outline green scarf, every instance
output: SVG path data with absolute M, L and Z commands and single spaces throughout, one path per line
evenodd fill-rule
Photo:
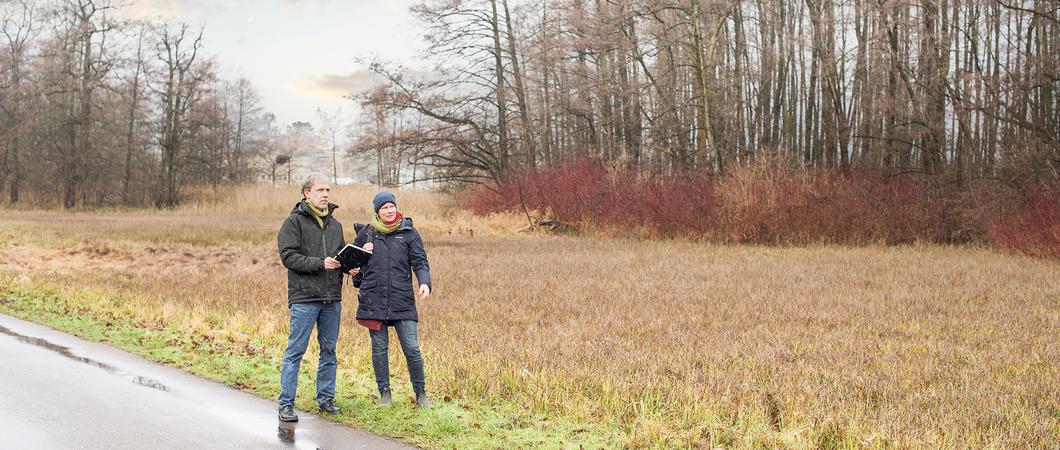
M 324 227 L 324 219 L 330 214 L 330 210 L 326 208 L 322 211 L 318 209 L 307 200 L 305 202 L 306 206 L 309 208 L 321 229 L 325 228 Z
M 399 212 L 393 223 L 389 225 L 385 224 L 377 212 L 372 221 L 372 226 L 379 232 L 385 234 L 391 234 L 400 228 L 403 223 L 403 217 Z

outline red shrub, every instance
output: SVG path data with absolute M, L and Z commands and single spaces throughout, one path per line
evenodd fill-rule
M 906 176 L 888 177 L 873 172 L 792 169 L 782 161 L 763 158 L 754 164 L 735 167 L 720 181 L 706 176 L 680 177 L 656 177 L 605 167 L 584 158 L 551 168 L 511 176 L 497 189 L 474 188 L 463 195 L 462 204 L 478 214 L 520 209 L 520 190 L 527 208 L 566 223 L 618 234 L 658 237 L 679 237 L 719 241 L 770 244 L 834 243 L 839 244 L 893 244 L 944 241 L 950 235 L 943 214 L 948 199 L 920 178 Z M 1029 216 L 1025 220 L 1050 223 L 1048 217 Z
M 761 161 L 752 165 L 735 168 L 723 179 L 718 187 L 722 209 L 723 234 L 731 241 L 772 244 L 779 243 L 802 244 L 818 242 L 856 244 L 880 243 L 893 244 L 933 239 L 940 234 L 941 222 L 926 188 L 919 180 L 904 178 L 887 178 L 867 172 L 844 173 L 830 170 L 807 171 L 790 169 L 781 161 Z
M 659 237 L 673 237 L 677 236 L 700 237 L 710 229 L 712 208 L 717 201 L 713 193 L 714 183 L 709 177 L 699 176 L 682 180 L 672 180 L 641 175 L 620 169 L 608 169 L 587 159 L 579 159 L 551 168 L 508 177 L 499 189 L 478 188 L 465 193 L 460 202 L 477 214 L 520 209 L 519 194 L 520 189 L 527 208 L 546 214 L 559 221 L 621 234 L 649 235 Z
M 1060 258 L 1060 188 L 1040 188 L 1024 202 L 1021 207 L 993 222 L 987 227 L 991 244 L 997 248 L 1039 257 Z

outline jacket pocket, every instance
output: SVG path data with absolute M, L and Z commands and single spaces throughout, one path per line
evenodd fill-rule
M 373 303 L 372 298 L 373 294 L 367 292 L 362 290 L 358 295 L 358 301 L 360 305 L 367 307 Z
M 326 296 L 329 290 L 327 272 L 320 272 L 302 275 L 302 284 L 301 291 L 310 297 L 317 297 L 322 298 Z
M 363 279 L 359 289 L 358 298 L 359 302 L 364 305 L 370 305 L 372 302 L 372 298 L 378 296 L 377 289 L 377 281 L 373 279 Z
M 411 279 L 405 280 L 395 281 L 391 283 L 391 288 L 398 291 L 403 292 L 412 292 L 413 288 L 411 281 Z

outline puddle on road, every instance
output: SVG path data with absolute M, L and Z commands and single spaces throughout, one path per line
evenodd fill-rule
M 304 448 L 314 450 L 324 450 L 323 448 L 311 442 L 308 442 L 304 439 L 300 440 L 296 440 L 296 434 L 297 424 L 295 423 L 280 421 L 277 430 L 277 438 L 288 447 Z
M 86 357 L 74 354 L 69 347 L 62 346 L 43 339 L 20 334 L 0 325 L 0 333 L 11 336 L 21 342 L 50 350 L 68 358 L 102 369 L 112 374 L 126 378 L 136 384 L 163 391 L 170 391 L 169 387 L 156 380 L 141 376 L 130 374 L 112 365 Z M 261 420 L 254 414 L 218 407 L 209 409 L 209 412 L 226 421 L 237 428 L 241 428 L 250 433 L 257 434 L 267 428 L 267 424 L 276 424 L 275 419 Z M 303 435 L 296 437 L 297 424 L 280 422 L 274 438 L 287 447 L 311 450 L 323 450 L 320 445 Z
M 0 333 L 9 335 L 24 343 L 33 345 L 53 351 L 68 358 L 100 368 L 112 374 L 124 377 L 136 384 L 163 391 L 170 390 L 167 386 L 156 380 L 140 376 L 130 374 L 121 370 L 114 366 L 72 353 L 68 347 L 58 345 L 40 338 L 25 336 L 10 330 L 0 324 Z

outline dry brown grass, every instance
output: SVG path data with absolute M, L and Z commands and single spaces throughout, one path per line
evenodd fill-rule
M 278 209 L 289 209 L 300 197 L 298 185 L 278 185 L 274 187 L 269 185 L 255 184 L 256 185 L 207 187 L 199 188 L 186 193 L 188 200 L 178 209 L 185 211 L 221 212 L 234 209 L 240 212 L 276 213 Z M 439 216 L 450 212 L 454 207 L 452 197 L 431 191 L 404 189 L 395 189 L 402 210 L 415 211 L 417 215 Z M 356 185 L 332 185 L 331 202 L 337 204 L 349 213 L 364 214 L 371 214 L 371 201 L 378 188 L 372 185 Z
M 1017 447 L 1056 448 L 1060 439 L 1060 264 L 972 249 L 936 247 L 848 248 L 765 248 L 617 239 L 515 235 L 518 218 L 462 219 L 426 192 L 421 199 L 399 192 L 399 203 L 422 222 L 437 292 L 420 307 L 430 390 L 478 405 L 497 403 L 527 405 L 526 416 L 512 421 L 530 428 L 537 412 L 611 427 L 613 443 L 633 447 L 728 443 L 734 446 L 840 446 Z M 167 213 L 0 213 L 0 274 L 29 283 L 44 279 L 64 285 L 105 287 L 130 315 L 145 323 L 175 324 L 195 332 L 243 336 L 265 344 L 278 359 L 286 336 L 285 277 L 274 248 L 275 231 L 289 206 L 268 208 L 264 202 L 245 211 L 203 206 Z M 353 321 L 354 292 L 348 292 L 340 363 L 364 378 L 370 373 L 366 339 Z M 367 190 L 335 203 L 360 204 L 372 194 Z M 458 230 L 485 229 L 491 219 L 494 232 L 469 234 Z M 294 203 L 277 194 L 277 204 Z
M 526 219 L 514 214 L 493 214 L 485 217 L 473 215 L 457 208 L 452 196 L 432 191 L 405 189 L 395 189 L 399 207 L 405 216 L 412 217 L 417 228 L 439 234 L 479 234 L 500 235 L 509 234 L 526 223 Z M 205 213 L 228 214 L 228 211 L 235 211 L 242 217 L 247 214 L 274 216 L 287 213 L 301 197 L 296 186 L 250 185 L 232 188 L 211 189 L 205 188 L 189 193 L 190 200 L 176 212 L 198 215 Z M 345 224 L 368 222 L 372 216 L 372 198 L 379 188 L 369 185 L 342 185 L 332 187 L 331 202 L 339 205 L 337 216 Z

